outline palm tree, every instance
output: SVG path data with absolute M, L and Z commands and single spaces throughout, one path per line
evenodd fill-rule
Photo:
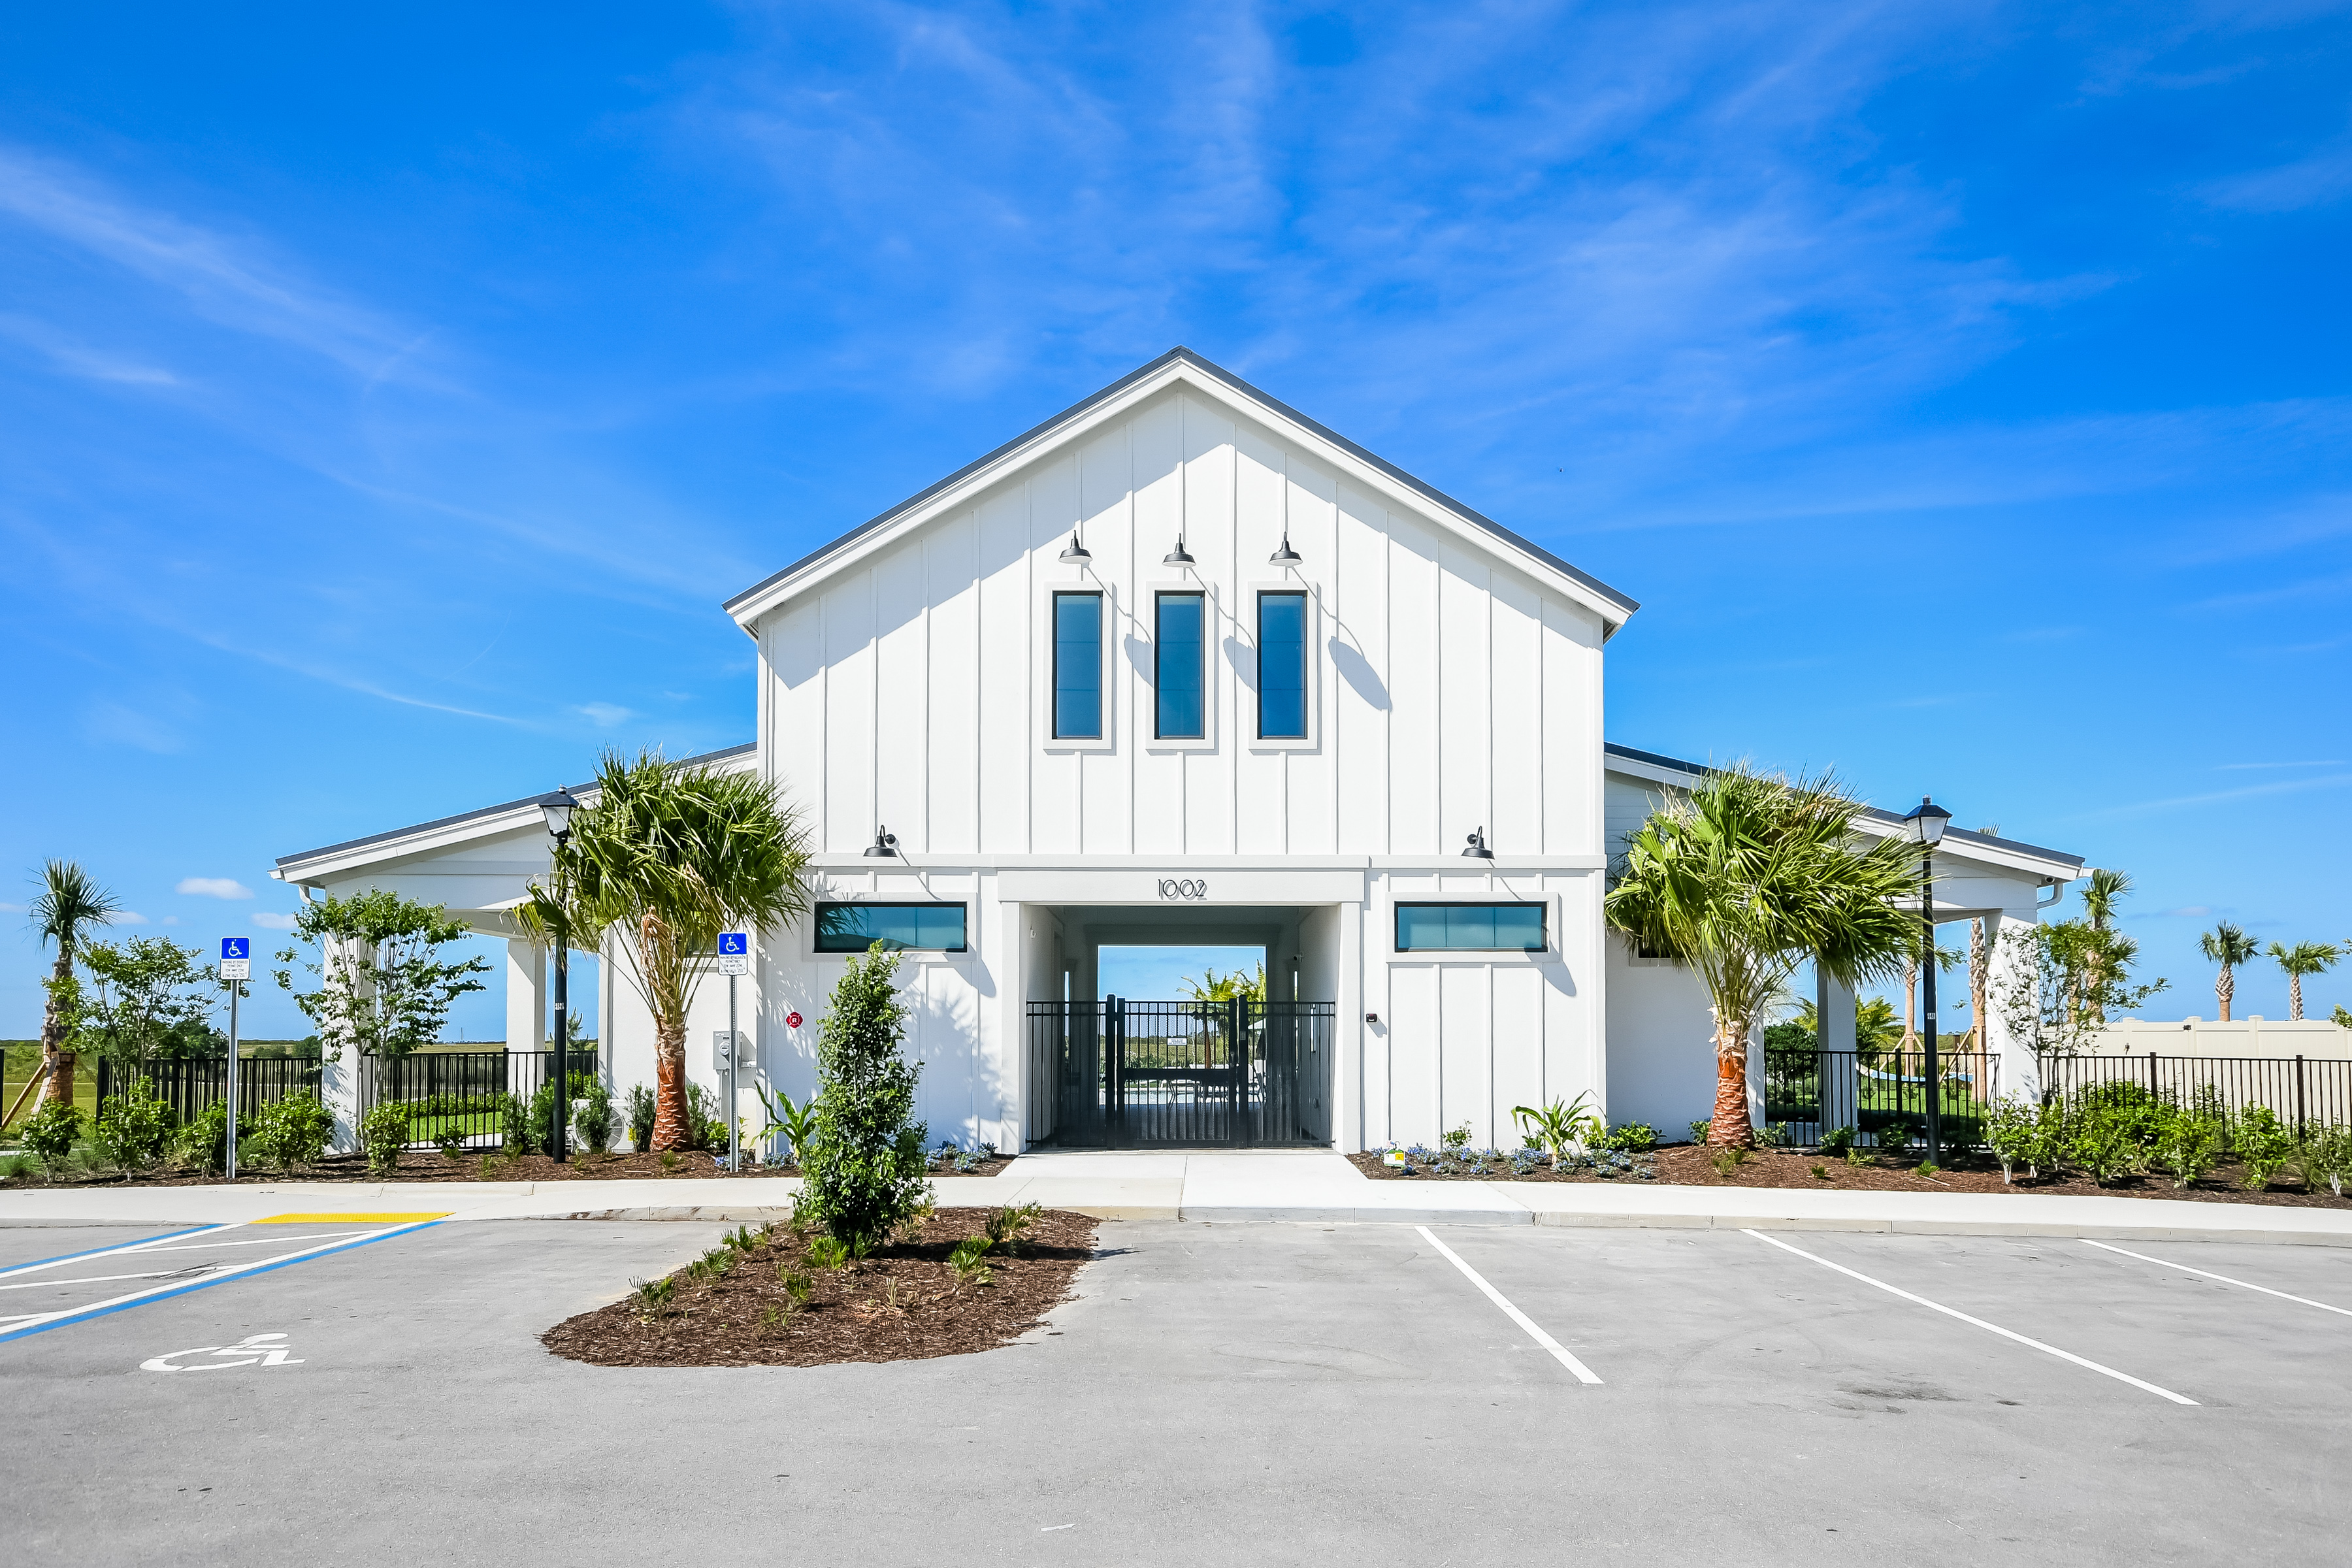
M 569 842 L 558 852 L 554 871 L 572 944 L 586 952 L 609 948 L 653 1016 L 656 1055 L 656 1118 L 651 1144 L 656 1151 L 675 1150 L 688 1142 L 684 1042 L 689 1008 L 721 931 L 772 931 L 807 912 L 806 837 L 797 816 L 757 774 L 688 768 L 649 751 L 630 761 L 609 752 L 601 760 L 594 801 L 573 815 Z M 558 895 L 535 883 L 519 919 L 541 940 L 552 940 Z
M 2234 923 L 2223 920 L 2213 931 L 2201 934 L 2200 945 L 2203 955 L 2221 965 L 2215 989 L 2221 1022 L 2230 1021 L 2234 987 L 2233 969 L 2235 965 L 2251 961 L 2258 952 L 2256 942 Z
M 123 907 L 76 862 L 52 858 L 47 862 L 36 885 L 40 889 L 29 910 L 39 942 L 56 943 L 57 952 L 45 1008 L 41 1043 L 46 1086 L 43 1100 L 72 1102 L 72 1061 L 61 1049 L 68 1022 L 63 1005 L 65 990 L 88 927 L 108 923 Z
M 2132 881 L 2128 874 L 2114 868 L 2094 868 L 2082 895 L 2085 912 L 2093 930 L 2104 939 L 2111 932 L 2119 900 L 2131 890 Z M 2092 1023 L 2104 1025 L 2108 945 L 2104 940 L 2093 946 L 2087 957 L 2087 1011 Z
M 2304 1018 L 2303 980 L 2305 975 L 2321 973 L 2333 965 L 2342 954 L 2335 945 L 2304 942 L 2290 948 L 2273 941 L 2266 951 L 2288 977 L 2290 988 L 2289 1021 L 2300 1021 Z
M 1743 764 L 1710 774 L 1688 797 L 1654 813 L 1630 841 L 1625 862 L 1604 902 L 1608 921 L 1645 948 L 1696 971 L 1712 1004 L 1718 1082 L 1709 1144 L 1746 1146 L 1753 1142 L 1746 1088 L 1748 1037 L 1797 965 L 1809 960 L 1842 984 L 1853 985 L 1898 975 L 1921 944 L 1920 920 L 1895 901 L 1916 894 L 1916 858 L 1912 846 L 1895 837 L 1863 844 L 1853 826 L 1862 807 L 1830 777 L 1794 781 L 1761 774 Z

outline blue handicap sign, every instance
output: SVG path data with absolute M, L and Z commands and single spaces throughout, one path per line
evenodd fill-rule
M 730 931 L 719 933 L 718 950 L 720 956 L 740 956 L 748 955 L 748 942 L 747 933 Z
M 226 937 L 222 940 L 221 958 L 227 960 L 241 960 L 249 958 L 249 937 Z

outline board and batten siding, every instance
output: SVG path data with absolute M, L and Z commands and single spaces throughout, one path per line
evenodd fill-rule
M 1452 854 L 1479 826 L 1502 856 L 1601 854 L 1601 623 L 1598 616 L 1424 516 L 1365 490 L 1235 409 L 1179 388 L 1051 453 L 761 617 L 762 762 L 830 853 L 856 852 L 886 824 L 913 856 L 1248 856 Z M 1154 744 L 1150 595 L 1181 576 L 1161 563 L 1181 531 L 1212 598 L 1211 745 L 1188 749 Z M 1306 562 L 1294 577 L 1313 595 L 1312 742 L 1279 747 L 1255 743 L 1255 593 L 1284 578 L 1267 561 L 1286 533 Z M 1090 751 L 1052 745 L 1044 618 L 1050 587 L 1101 584 L 1110 591 L 1109 744 Z M 1087 575 L 1056 560 L 1076 527 L 1094 559 Z

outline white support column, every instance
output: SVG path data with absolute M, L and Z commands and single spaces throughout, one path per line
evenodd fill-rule
M 1838 1127 L 1854 1127 L 1859 1137 L 1859 1110 L 1858 1100 L 1856 996 L 1851 987 L 1817 970 L 1816 1005 L 1822 1056 L 1818 1079 L 1823 1134 Z
M 506 942 L 505 1045 L 509 1052 L 546 1049 L 548 956 L 547 950 L 528 939 L 515 938 Z
M 333 1117 L 332 1150 L 342 1154 L 359 1151 L 358 1125 L 362 1113 L 360 1103 L 361 1052 L 348 1039 L 338 1041 L 323 1029 L 320 1098 Z M 343 942 L 330 937 L 321 943 L 322 984 L 335 984 L 342 972 L 339 966 Z
M 2038 1009 L 2038 956 L 2032 938 L 2039 922 L 2038 910 L 2030 907 L 2004 910 L 1989 922 L 1994 945 L 1988 977 L 1988 1016 L 1982 1020 L 1989 1051 L 1995 1059 L 1996 1089 L 2002 1098 L 2020 1097 L 2032 1103 L 2040 1100 L 2042 1085 L 2031 1038 L 2016 1028 L 2016 1012 Z

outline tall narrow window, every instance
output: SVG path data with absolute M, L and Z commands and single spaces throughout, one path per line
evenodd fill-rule
M 1094 592 L 1072 592 L 1054 595 L 1054 736 L 1058 739 L 1100 739 L 1102 735 L 1102 595 Z
M 1304 738 L 1307 734 L 1305 594 L 1297 592 L 1267 592 L 1258 597 L 1258 735 L 1262 738 Z
M 1203 595 L 1199 593 L 1160 593 L 1157 597 L 1155 643 L 1156 736 L 1162 739 L 1200 739 L 1204 737 L 1203 665 Z

